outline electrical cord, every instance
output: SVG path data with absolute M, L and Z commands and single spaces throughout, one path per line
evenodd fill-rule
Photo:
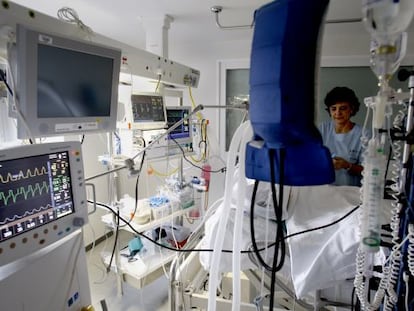
M 69 7 L 62 7 L 62 8 L 58 10 L 57 15 L 60 20 L 65 21 L 69 23 L 76 24 L 80 29 L 84 31 L 89 35 L 93 34 L 93 30 L 88 26 L 82 22 L 82 21 L 75 10 Z
M 162 75 L 160 74 L 158 74 L 158 77 L 156 86 L 155 91 L 156 93 L 159 92 L 159 88 L 161 81 L 161 79 Z
M 195 167 L 205 172 L 212 173 L 222 173 L 226 171 L 226 167 L 223 167 L 219 169 L 215 170 L 207 170 L 193 163 L 186 157 L 185 152 L 181 146 L 175 139 L 171 137 L 171 138 L 173 141 L 179 148 L 182 153 L 184 160 L 194 167 Z
M 138 235 L 159 246 L 173 251 L 182 252 L 190 252 L 194 251 L 201 252 L 213 252 L 213 249 L 181 249 L 169 247 L 163 244 L 161 244 L 140 232 L 138 231 L 121 216 L 119 216 L 119 219 L 127 224 L 127 225 L 132 231 Z M 329 227 L 338 223 L 346 218 L 356 211 L 360 207 L 359 205 L 355 207 L 351 211 L 346 214 L 338 219 L 328 224 L 298 232 L 293 233 L 284 237 L 285 240 L 295 236 L 322 229 Z M 109 210 L 112 214 L 118 215 L 118 213 L 112 208 L 106 204 L 98 202 L 96 204 Z M 257 252 L 261 252 L 267 249 L 276 245 L 276 241 L 264 247 L 257 248 Z M 257 253 L 253 250 L 244 250 L 240 252 L 246 254 L 253 253 Z M 232 253 L 232 250 L 225 250 L 224 248 L 223 253 Z M 89 203 L 94 203 L 90 200 L 88 200 Z M 271 267 L 269 267 L 269 271 L 271 271 Z
M 273 260 L 271 275 L 271 280 L 270 299 L 269 310 L 273 310 L 274 304 L 274 298 L 276 278 L 276 273 L 283 267 L 286 253 L 283 226 L 282 214 L 283 200 L 284 170 L 285 150 L 280 148 L 279 152 L 280 158 L 279 177 L 279 202 L 276 201 L 275 176 L 275 165 L 274 167 L 275 150 L 271 149 L 269 151 L 269 160 L 270 164 L 272 197 L 276 218 L 277 225 L 276 232 L 276 244 L 274 253 Z M 279 258 L 279 248 L 280 250 L 280 261 Z
M 107 267 L 106 266 L 106 271 L 109 272 L 111 268 L 112 262 L 115 255 L 117 244 L 119 233 L 120 218 L 119 209 L 118 212 L 113 211 L 113 212 L 116 216 L 117 217 L 117 221 L 115 235 L 113 247 L 109 263 Z
M 267 264 L 264 260 L 260 253 L 259 249 L 257 245 L 255 234 L 254 219 L 254 213 L 255 201 L 259 184 L 259 180 L 256 180 L 253 187 L 251 202 L 250 211 L 250 225 L 251 239 L 253 250 L 253 252 L 256 256 L 261 265 L 268 271 L 272 271 L 272 267 Z M 276 242 L 274 242 L 272 246 L 276 246 Z
M 291 234 L 284 237 L 284 239 L 288 239 L 298 235 L 303 234 L 314 231 L 326 228 L 336 224 L 343 220 L 349 216 L 353 213 L 359 208 L 360 208 L 360 205 L 357 205 L 357 206 L 343 216 L 336 220 L 328 224 L 320 226 L 302 231 L 294 233 Z
M 5 72 L 2 70 L 0 70 L 0 76 L 1 82 L 2 80 L 8 90 L 11 96 L 13 96 L 13 92 L 11 88 L 7 82 Z
M 13 75 L 13 71 L 9 62 L 9 60 L 0 56 L 0 60 L 4 60 L 6 64 L 6 70 L 8 70 L 11 84 L 11 88 L 14 92 L 11 93 L 13 98 L 14 106 L 19 117 L 28 135 L 30 144 L 32 144 L 36 143 L 35 139 L 32 136 L 30 128 L 24 115 L 21 110 L 20 104 L 17 95 L 16 97 L 15 84 L 15 78 Z
M 273 150 L 270 150 L 269 155 L 270 164 L 271 172 L 271 182 L 273 205 L 274 205 L 277 225 L 277 233 L 276 240 L 279 244 L 276 249 L 281 251 L 280 259 L 279 263 L 276 267 L 276 272 L 280 270 L 283 267 L 286 253 L 284 234 L 283 211 L 283 198 L 284 190 L 283 192 L 284 184 L 284 174 L 285 150 L 280 148 L 280 159 L 279 182 L 279 200 L 278 205 L 276 201 L 275 176 L 275 170 L 273 158 L 274 158 Z
M 353 287 L 351 295 L 351 311 L 354 311 L 354 301 L 355 291 L 355 287 Z

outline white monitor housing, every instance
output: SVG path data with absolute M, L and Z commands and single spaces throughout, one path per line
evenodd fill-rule
M 83 162 L 80 142 L 63 142 L 57 143 L 26 145 L 0 151 L 0 250 L 0 267 L 6 268 L 6 264 L 30 255 L 41 249 L 48 247 L 71 234 L 88 222 L 87 199 L 86 197 Z
M 163 95 L 159 93 L 143 92 L 132 94 L 129 102 L 125 103 L 125 116 L 122 118 L 122 122 L 118 122 L 118 127 L 122 129 L 135 130 L 146 130 L 163 129 L 167 127 L 167 120 L 165 99 Z
M 16 54 L 16 61 L 13 65 L 16 76 L 16 95 L 21 113 L 27 125 L 18 117 L 18 138 L 24 138 L 51 136 L 68 134 L 115 131 L 116 121 L 121 52 L 117 49 L 84 41 L 71 39 L 63 36 L 36 30 L 18 23 L 16 45 L 8 51 Z

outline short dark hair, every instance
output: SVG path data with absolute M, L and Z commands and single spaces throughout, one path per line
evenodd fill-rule
M 351 117 L 352 116 L 354 116 L 359 111 L 360 103 L 354 91 L 347 87 L 342 87 L 335 87 L 330 91 L 327 94 L 324 100 L 324 103 L 326 107 L 326 109 L 330 114 L 329 110 L 330 106 L 334 105 L 339 102 L 346 102 L 350 104 L 352 111 Z

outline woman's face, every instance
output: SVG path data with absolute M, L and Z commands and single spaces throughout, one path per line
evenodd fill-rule
M 348 102 L 337 102 L 337 103 L 329 107 L 329 112 L 331 117 L 337 125 L 338 124 L 346 124 L 350 120 L 352 112 L 352 108 Z

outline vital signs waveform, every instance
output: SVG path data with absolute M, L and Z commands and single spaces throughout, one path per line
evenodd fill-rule
M 16 174 L 10 173 L 5 174 L 7 175 L 1 175 L 0 173 L 0 182 L 4 184 L 23 179 L 32 178 L 37 176 L 41 176 L 47 174 L 47 168 L 43 166 L 44 167 L 38 168 L 37 167 L 32 170 L 30 169 L 25 170 L 27 171 L 21 170 Z
M 45 180 L 41 183 L 36 183 L 33 185 L 23 186 L 13 189 L 6 191 L 0 191 L 0 206 L 7 206 L 10 202 L 15 203 L 20 199 L 26 200 L 49 192 L 49 185 Z
M 43 211 L 50 209 L 52 206 L 48 204 L 47 206 L 41 206 L 40 208 L 36 208 L 30 211 L 25 211 L 23 215 L 13 215 L 12 218 L 8 217 L 7 217 L 2 221 L 0 221 L 0 226 L 5 224 L 9 224 L 9 223 L 22 218 L 28 217 L 31 215 L 37 214 Z

